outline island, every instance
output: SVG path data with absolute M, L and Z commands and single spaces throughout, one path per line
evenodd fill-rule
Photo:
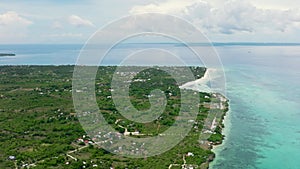
M 154 169 L 167 168 L 171 169 L 188 168 L 208 168 L 208 164 L 215 156 L 211 150 L 213 145 L 221 144 L 224 137 L 222 133 L 223 124 L 213 116 L 212 123 L 208 125 L 204 123 L 211 113 L 219 113 L 223 119 L 228 109 L 228 100 L 219 93 L 207 93 L 185 90 L 193 94 L 199 94 L 200 103 L 199 110 L 196 120 L 192 121 L 193 127 L 188 135 L 176 146 L 170 150 L 157 156 L 142 158 L 131 158 L 119 156 L 103 149 L 95 144 L 95 139 L 84 131 L 78 119 L 78 115 L 74 109 L 72 97 L 72 79 L 74 66 L 0 66 L 0 168 L 108 168 L 131 168 Z M 111 79 L 116 70 L 116 66 L 103 66 L 98 68 L 95 84 L 95 93 L 98 105 L 105 120 L 119 133 L 132 137 L 149 137 L 158 135 L 168 129 L 175 121 L 180 109 L 180 89 L 172 77 L 158 67 L 149 68 L 141 72 L 117 72 L 125 75 L 129 73 L 134 74 L 129 91 L 132 104 L 139 110 L 147 110 L 150 106 L 149 97 L 151 97 L 150 92 L 157 87 L 164 92 L 167 99 L 165 110 L 157 120 L 144 124 L 131 121 L 123 117 L 116 108 L 112 99 Z M 207 68 L 197 67 L 189 67 L 196 79 L 203 77 Z M 207 139 L 201 140 L 203 132 L 207 134 Z M 180 67 L 173 67 L 179 71 Z M 84 92 L 79 90 L 77 92 Z
M 16 54 L 10 53 L 0 53 L 0 57 L 9 56 L 16 56 Z

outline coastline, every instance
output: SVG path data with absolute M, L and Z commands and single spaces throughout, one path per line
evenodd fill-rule
M 211 103 L 210 105 L 212 110 L 214 106 L 214 108 L 218 109 L 219 113 L 217 114 L 221 115 L 217 118 L 216 119 L 217 115 L 212 115 L 213 119 L 212 121 L 211 117 L 208 123 L 210 125 L 206 127 L 204 123 L 204 127 L 202 130 L 202 138 L 199 139 L 202 148 L 206 149 L 212 152 L 212 155 L 208 156 L 206 162 L 202 163 L 200 166 L 201 169 L 208 169 L 218 154 L 217 148 L 221 146 L 223 144 L 227 137 L 229 133 L 229 114 L 230 110 L 229 99 L 227 98 L 222 94 L 213 92 L 207 84 L 210 82 L 211 78 L 215 77 L 211 75 L 215 73 L 216 73 L 217 69 L 207 69 L 203 77 L 194 81 L 183 84 L 180 88 L 190 89 L 195 91 L 208 93 L 212 94 L 215 99 L 216 97 L 216 103 Z M 216 135 L 221 136 L 221 139 L 218 139 L 214 141 L 210 140 L 210 139 L 212 135 Z M 214 125 L 215 125 L 215 129 L 212 129 Z M 215 104 L 219 104 L 217 106 L 213 105 Z M 210 114 L 209 116 L 208 114 L 208 120 L 209 118 Z
M 220 94 L 218 95 L 221 96 L 226 99 L 224 107 L 224 109 L 219 109 L 223 112 L 221 116 L 221 120 L 219 122 L 218 120 L 217 128 L 218 126 L 220 130 L 216 130 L 213 132 L 222 136 L 222 139 L 215 141 L 205 141 L 201 147 L 204 148 L 208 148 L 206 149 L 212 152 L 212 154 L 207 159 L 207 161 L 201 164 L 200 167 L 202 169 L 209 169 L 214 161 L 218 154 L 218 151 L 215 150 L 217 149 L 224 144 L 224 142 L 228 136 L 229 132 L 228 121 L 229 120 L 228 117 L 230 111 L 229 100 L 224 96 Z
M 212 92 L 210 88 L 207 84 L 209 83 L 211 78 L 211 74 L 213 74 L 217 70 L 209 68 L 211 69 L 206 69 L 204 76 L 199 79 L 198 79 L 194 81 L 188 82 L 180 86 L 180 88 L 189 89 L 199 92 L 201 92 L 212 93 Z
M 216 156 L 212 159 L 213 160 L 209 162 L 209 168 L 214 166 L 215 162 L 216 162 L 215 158 L 218 157 L 219 153 L 226 148 L 224 146 L 229 136 L 230 132 L 231 125 L 230 120 L 230 104 L 228 104 L 228 110 L 224 116 L 224 118 L 222 122 L 222 123 L 224 127 L 222 129 L 222 134 L 224 137 L 224 139 L 223 139 L 221 144 L 219 144 L 213 145 L 211 150 L 214 154 Z

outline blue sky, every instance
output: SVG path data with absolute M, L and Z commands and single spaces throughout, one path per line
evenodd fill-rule
M 199 28 L 211 41 L 220 42 L 300 42 L 299 38 L 300 32 L 300 1 L 285 0 L 287 1 L 270 0 L 183 0 L 114 0 L 43 0 L 28 0 L 24 1 L 18 0 L 2 0 L 0 3 L 0 44 L 7 44 L 36 43 L 84 43 L 93 33 L 106 24 L 123 16 L 147 12 L 155 12 L 176 15 L 189 21 Z

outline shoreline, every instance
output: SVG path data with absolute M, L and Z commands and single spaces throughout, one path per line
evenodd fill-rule
M 230 102 L 231 101 L 227 100 L 228 104 L 227 106 L 228 106 L 227 108 L 228 110 L 225 114 L 221 123 L 222 126 L 223 124 L 222 133 L 222 134 L 224 137 L 221 143 L 220 144 L 216 144 L 212 146 L 211 150 L 214 154 L 215 155 L 213 159 L 209 162 L 209 167 L 211 167 L 211 165 L 214 165 L 215 159 L 224 148 L 225 147 L 223 147 L 228 138 L 230 134 L 231 123 L 230 122 Z
M 210 82 L 211 78 L 211 74 L 212 74 L 217 71 L 215 70 L 217 69 L 213 69 L 209 68 L 211 69 L 206 69 L 204 76 L 199 79 L 198 79 L 194 81 L 188 82 L 180 86 L 179 88 L 190 89 L 195 91 L 200 92 L 212 93 L 211 89 L 206 85 Z
M 216 148 L 217 148 L 223 144 L 227 137 L 229 132 L 229 123 L 228 119 L 230 110 L 229 99 L 225 96 L 222 94 L 213 92 L 207 85 L 210 81 L 211 79 L 211 75 L 217 71 L 216 69 L 207 69 L 203 77 L 194 81 L 190 82 L 188 82 L 180 86 L 180 88 L 190 89 L 199 92 L 203 92 L 212 94 L 219 102 L 219 106 L 216 106 L 219 111 L 221 116 L 218 119 L 218 121 L 215 116 L 213 120 L 213 121 L 209 127 L 207 126 L 208 128 L 212 129 L 214 125 L 217 127 L 210 131 L 211 133 L 207 135 L 208 136 L 203 139 L 198 141 L 203 142 L 201 147 L 208 150 L 212 152 L 212 155 L 208 156 L 206 162 L 200 164 L 200 168 L 203 168 L 208 169 L 218 154 L 218 152 L 216 152 Z M 220 136 L 221 134 L 222 139 L 220 140 L 214 141 L 210 141 L 208 140 L 213 133 L 217 134 Z M 202 129 L 202 134 L 205 135 L 204 133 L 208 130 Z M 215 124 L 216 120 L 217 120 L 217 124 Z M 214 103 L 211 103 L 211 107 L 212 105 Z M 219 128 L 219 130 L 216 129 Z
M 221 116 L 221 120 L 218 122 L 217 127 L 221 128 L 220 129 L 218 132 L 215 130 L 216 133 L 222 135 L 222 139 L 217 141 L 207 141 L 204 143 L 207 148 L 207 150 L 210 150 L 213 154 L 208 157 L 206 162 L 202 163 L 200 166 L 201 169 L 209 169 L 214 161 L 218 154 L 218 152 L 216 152 L 216 149 L 224 144 L 224 142 L 228 136 L 228 123 L 227 123 L 229 119 L 228 118 L 228 114 L 230 111 L 229 100 L 224 96 L 220 94 L 219 95 L 226 99 L 224 107 L 224 109 L 219 109 L 223 112 Z M 224 132 L 227 131 L 226 133 Z

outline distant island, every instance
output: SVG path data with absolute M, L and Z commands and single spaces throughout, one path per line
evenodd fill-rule
M 16 54 L 10 53 L 0 53 L 0 57 L 9 56 L 16 56 Z

